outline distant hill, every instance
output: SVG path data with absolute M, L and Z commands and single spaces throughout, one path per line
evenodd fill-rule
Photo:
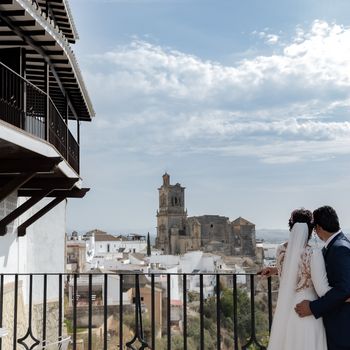
M 289 230 L 285 229 L 256 229 L 256 238 L 258 239 L 262 239 L 266 242 L 271 243 L 282 243 L 288 239 L 289 235 Z M 349 239 L 350 239 L 350 234 L 348 234 L 350 230 L 346 229 L 342 230 L 344 231 Z
M 271 243 L 281 243 L 287 240 L 289 236 L 289 230 L 279 229 L 256 229 L 256 238 L 258 239 L 262 239 L 266 242 Z

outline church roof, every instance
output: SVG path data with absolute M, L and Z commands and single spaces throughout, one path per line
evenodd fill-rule
M 237 225 L 256 225 L 247 220 L 241 217 L 239 217 L 233 221 L 232 224 Z
M 122 239 L 113 235 L 107 233 L 98 229 L 97 229 L 87 232 L 86 236 L 90 236 L 94 235 L 95 239 L 95 241 L 121 241 Z

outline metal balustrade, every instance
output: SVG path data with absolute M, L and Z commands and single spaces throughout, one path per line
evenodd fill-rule
M 181 349 L 188 350 L 193 349 L 208 350 L 231 349 L 237 350 L 256 349 L 265 349 L 272 321 L 272 288 L 271 279 L 262 279 L 253 274 L 221 274 L 203 273 L 199 274 L 165 273 L 160 272 L 150 273 L 121 273 L 61 274 L 0 274 L 0 328 L 6 328 L 9 334 L 0 340 L 0 350 L 4 349 L 3 345 L 6 340 L 6 349 L 38 349 L 66 337 L 71 339 L 70 349 L 77 350 L 79 344 L 84 343 L 84 349 L 139 349 L 157 349 L 162 350 Z
M 59 111 L 50 97 L 43 91 L 0 62 L 0 119 L 17 127 L 33 135 L 51 143 L 67 161 L 78 174 L 79 172 L 79 145 L 70 132 L 66 123 Z

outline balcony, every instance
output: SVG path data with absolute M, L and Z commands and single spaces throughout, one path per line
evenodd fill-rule
M 164 274 L 160 272 L 145 274 L 133 272 L 119 273 L 61 274 L 0 274 L 0 326 L 7 331 L 7 335 L 0 339 L 0 349 L 42 349 L 46 342 L 53 342 L 62 337 L 71 336 L 71 343 L 68 349 L 81 350 L 133 349 L 186 350 L 265 349 L 272 321 L 273 296 L 271 279 L 261 279 L 253 274 Z
M 19 128 L 32 135 L 48 142 L 55 147 L 62 156 L 74 170 L 79 175 L 79 145 L 70 131 L 68 127 L 68 120 L 67 116 L 62 116 L 50 96 L 21 76 L 0 62 L 0 119 L 14 126 Z

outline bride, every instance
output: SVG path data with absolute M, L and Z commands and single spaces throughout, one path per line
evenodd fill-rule
M 289 222 L 290 232 L 289 241 L 278 247 L 276 261 L 276 267 L 266 267 L 261 272 L 261 276 L 270 276 L 278 273 L 280 280 L 280 284 L 277 303 L 273 321 L 269 343 L 268 350 L 327 350 L 327 344 L 325 330 L 323 325 L 322 318 L 316 319 L 312 316 L 300 318 L 294 310 L 295 305 L 303 300 L 314 300 L 322 296 L 331 288 L 328 283 L 324 259 L 321 250 L 310 246 L 308 242 L 311 236 L 313 230 L 312 219 L 312 213 L 304 209 L 298 209 L 292 212 Z

